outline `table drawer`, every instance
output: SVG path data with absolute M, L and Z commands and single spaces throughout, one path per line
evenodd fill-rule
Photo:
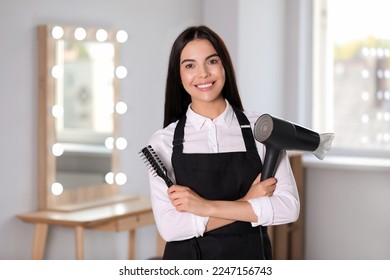
M 146 225 L 153 224 L 154 222 L 153 212 L 146 212 L 145 213 L 141 213 L 128 217 L 116 221 L 116 230 L 118 231 L 122 231 L 134 229 L 138 227 L 144 226 Z

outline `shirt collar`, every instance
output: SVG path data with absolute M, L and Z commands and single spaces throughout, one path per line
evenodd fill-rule
M 227 105 L 223 113 L 219 115 L 216 119 L 213 120 L 214 123 L 218 125 L 222 125 L 226 127 L 229 127 L 232 121 L 234 115 L 234 111 L 232 107 L 229 102 L 225 100 Z M 191 109 L 191 103 L 188 107 L 186 114 L 187 120 L 189 120 L 196 129 L 199 130 L 202 128 L 206 121 L 210 119 L 198 114 Z

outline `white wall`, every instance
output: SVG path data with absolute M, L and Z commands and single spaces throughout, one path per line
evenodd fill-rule
M 239 42 L 238 38 L 239 18 L 238 12 L 241 1 L 211 0 L 203 0 L 204 3 L 203 8 L 203 23 L 204 23 L 218 33 L 219 35 L 224 41 L 228 49 L 232 59 L 235 68 L 237 68 L 238 60 L 238 48 Z
M 241 95 L 246 109 L 250 111 L 256 111 L 279 116 L 283 115 L 282 109 L 283 87 L 284 74 L 283 70 L 284 56 L 284 21 L 285 5 L 284 0 L 276 0 L 272 1 L 264 0 L 251 0 L 247 1 L 241 1 L 238 10 L 239 17 L 238 30 L 238 63 L 237 67 L 238 81 L 241 91 Z
M 373 160 L 355 158 L 350 164 L 346 165 L 345 160 L 334 157 L 328 157 L 324 163 L 310 157 L 307 161 L 306 180 L 305 236 L 305 258 L 317 260 L 337 259 L 370 260 L 383 259 L 390 260 L 390 205 L 389 201 L 390 195 L 390 165 L 384 161 L 377 163 Z

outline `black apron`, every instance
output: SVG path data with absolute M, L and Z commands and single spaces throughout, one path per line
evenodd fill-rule
M 225 200 L 232 201 L 243 197 L 247 192 L 255 179 L 262 169 L 262 164 L 255 143 L 250 124 L 243 112 L 235 109 L 235 113 L 241 126 L 242 134 L 245 142 L 246 152 L 183 154 L 184 131 L 186 116 L 180 119 L 175 130 L 173 144 L 172 164 L 175 174 L 177 184 L 190 187 L 201 196 L 210 200 Z M 188 240 L 167 242 L 164 253 L 163 259 L 249 259 L 271 259 L 271 244 L 265 227 L 252 227 L 250 222 L 238 221 L 205 233 L 200 237 L 194 237 Z

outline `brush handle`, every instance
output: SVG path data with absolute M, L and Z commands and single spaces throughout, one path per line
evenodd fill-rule
M 173 183 L 167 175 L 163 177 L 162 177 L 166 184 L 168 188 L 173 185 Z

